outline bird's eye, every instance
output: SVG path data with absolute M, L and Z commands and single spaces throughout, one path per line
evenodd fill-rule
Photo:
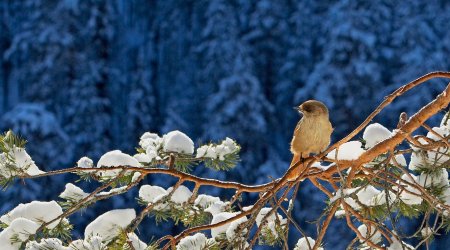
M 312 107 L 309 105 L 303 105 L 302 109 L 304 110 L 302 111 L 308 112 L 312 112 L 313 111 L 313 107 Z

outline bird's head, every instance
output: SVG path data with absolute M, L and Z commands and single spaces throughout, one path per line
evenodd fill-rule
M 297 107 L 293 108 L 297 110 L 305 116 L 321 116 L 326 115 L 328 118 L 328 110 L 326 106 L 322 102 L 315 100 L 308 100 L 303 103 Z

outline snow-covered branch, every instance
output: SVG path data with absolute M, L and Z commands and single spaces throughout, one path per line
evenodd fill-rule
M 132 155 L 116 150 L 105 153 L 96 164 L 87 157 L 80 158 L 76 167 L 45 172 L 37 166 L 25 149 L 25 141 L 10 131 L 0 137 L 0 183 L 5 189 L 14 184 L 15 179 L 37 178 L 70 173 L 78 175 L 81 181 L 95 180 L 98 186 L 92 191 L 84 190 L 73 183 L 67 183 L 59 196 L 60 200 L 47 202 L 37 201 L 19 205 L 0 218 L 3 229 L 0 233 L 0 245 L 5 249 L 141 249 L 221 249 L 230 246 L 235 249 L 251 249 L 255 244 L 280 245 L 288 249 L 288 234 L 291 224 L 300 238 L 294 249 L 324 249 L 323 239 L 333 218 L 343 218 L 356 236 L 349 247 L 357 246 L 378 249 L 409 249 L 413 247 L 402 241 L 407 237 L 397 226 L 399 217 L 422 218 L 422 224 L 413 236 L 421 239 L 419 245 L 426 243 L 443 228 L 450 228 L 450 187 L 447 169 L 450 161 L 449 141 L 450 133 L 449 112 L 444 116 L 439 126 L 431 127 L 425 123 L 428 119 L 447 107 L 450 102 L 450 84 L 444 91 L 407 120 L 403 114 L 397 128 L 389 129 L 378 123 L 371 123 L 372 119 L 394 100 L 427 80 L 438 77 L 450 78 L 450 72 L 435 72 L 424 76 L 400 88 L 387 97 L 369 117 L 351 133 L 322 153 L 299 162 L 279 178 L 262 185 L 247 185 L 240 183 L 205 178 L 189 173 L 195 168 L 203 167 L 216 171 L 231 171 L 238 165 L 240 148 L 236 141 L 226 138 L 219 142 L 195 146 L 191 138 L 179 131 L 173 131 L 161 136 L 150 132 L 142 134 L 136 154 Z M 317 221 L 318 233 L 315 239 L 305 233 L 291 215 L 300 183 L 309 179 L 316 187 L 327 195 L 327 207 Z M 87 209 L 98 201 L 127 192 L 139 185 L 138 203 L 144 207 L 137 213 L 133 208 L 112 210 L 100 215 L 85 228 L 84 238 L 72 241 L 70 231 L 72 227 L 69 216 L 83 209 Z M 184 230 L 175 235 L 169 235 L 148 244 L 141 241 L 135 233 L 139 226 L 144 223 L 146 216 L 152 216 L 157 223 L 168 219 L 184 226 Z M 177 181 L 175 185 L 168 187 L 140 183 L 150 175 L 173 176 Z M 218 197 L 201 193 L 201 186 L 235 190 L 233 197 Z M 288 181 L 286 176 L 301 164 L 307 165 L 295 181 Z M 259 193 L 259 199 L 252 203 L 241 199 L 243 193 Z M 412 135 L 421 128 L 428 133 Z M 362 132 L 362 140 L 351 140 Z M 190 190 L 188 183 L 194 184 L 194 189 Z

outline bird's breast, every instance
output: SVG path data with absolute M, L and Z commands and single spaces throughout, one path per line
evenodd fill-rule
M 306 155 L 312 153 L 318 153 L 326 149 L 330 142 L 330 138 L 332 130 L 332 126 L 327 117 L 303 117 L 296 127 L 293 138 L 291 144 L 291 149 L 292 153 L 297 154 L 301 154 Z

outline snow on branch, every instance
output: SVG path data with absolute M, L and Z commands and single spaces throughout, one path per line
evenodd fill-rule
M 46 172 L 40 170 L 25 149 L 26 142 L 11 131 L 0 136 L 0 185 L 5 189 L 14 184 L 15 179 L 26 179 L 70 173 L 77 175 L 81 181 L 95 180 L 98 185 L 93 191 L 84 190 L 72 183 L 67 183 L 56 201 L 35 201 L 19 205 L 1 217 L 0 245 L 5 249 L 87 249 L 222 249 L 230 246 L 234 249 L 252 249 L 255 244 L 288 247 L 288 232 L 292 227 L 299 238 L 293 249 L 325 249 L 323 239 L 333 218 L 343 219 L 356 236 L 349 247 L 384 249 L 413 249 L 411 245 L 404 242 L 405 238 L 416 237 L 420 240 L 416 247 L 429 243 L 435 234 L 450 227 L 450 187 L 448 173 L 450 158 L 450 131 L 449 112 L 444 116 L 439 126 L 431 127 L 425 123 L 428 119 L 447 107 L 450 102 L 450 84 L 438 96 L 408 118 L 401 113 L 398 128 L 389 128 L 377 123 L 370 124 L 374 117 L 393 101 L 425 81 L 439 77 L 450 78 L 450 72 L 433 72 L 404 85 L 389 95 L 367 119 L 351 133 L 321 153 L 298 162 L 281 177 L 261 185 L 251 185 L 205 178 L 189 173 L 195 168 L 204 167 L 217 171 L 231 171 L 238 165 L 240 148 L 237 142 L 229 138 L 216 142 L 196 146 L 191 138 L 179 131 L 173 131 L 161 136 L 157 134 L 148 132 L 141 136 L 136 154 L 132 155 L 116 150 L 105 153 L 96 164 L 87 157 L 80 158 L 76 167 Z M 86 227 L 83 239 L 71 240 L 72 225 L 68 217 L 82 209 L 87 209 L 98 201 L 127 192 L 136 186 L 140 186 L 137 201 L 142 207 L 139 211 L 132 209 L 111 210 L 99 216 Z M 307 235 L 291 215 L 301 182 L 310 180 L 320 191 L 327 195 L 326 208 L 317 222 L 317 235 Z M 149 243 L 144 243 L 135 232 L 147 216 L 153 217 L 157 223 L 168 220 L 183 226 L 184 230 L 177 235 L 168 235 Z M 149 175 L 162 175 L 175 177 L 178 181 L 170 188 L 140 183 Z M 400 217 L 423 219 L 421 225 L 413 235 L 405 235 L 397 225 Z M 236 190 L 232 197 L 217 197 L 200 193 L 200 188 L 205 186 Z M 259 199 L 251 205 L 241 198 L 243 193 L 259 193 Z M 298 165 L 306 165 L 295 181 L 288 181 L 287 177 Z M 412 134 L 420 128 L 426 129 L 427 134 Z M 353 139 L 361 132 L 363 140 Z M 194 188 L 190 189 L 188 183 L 193 183 Z

